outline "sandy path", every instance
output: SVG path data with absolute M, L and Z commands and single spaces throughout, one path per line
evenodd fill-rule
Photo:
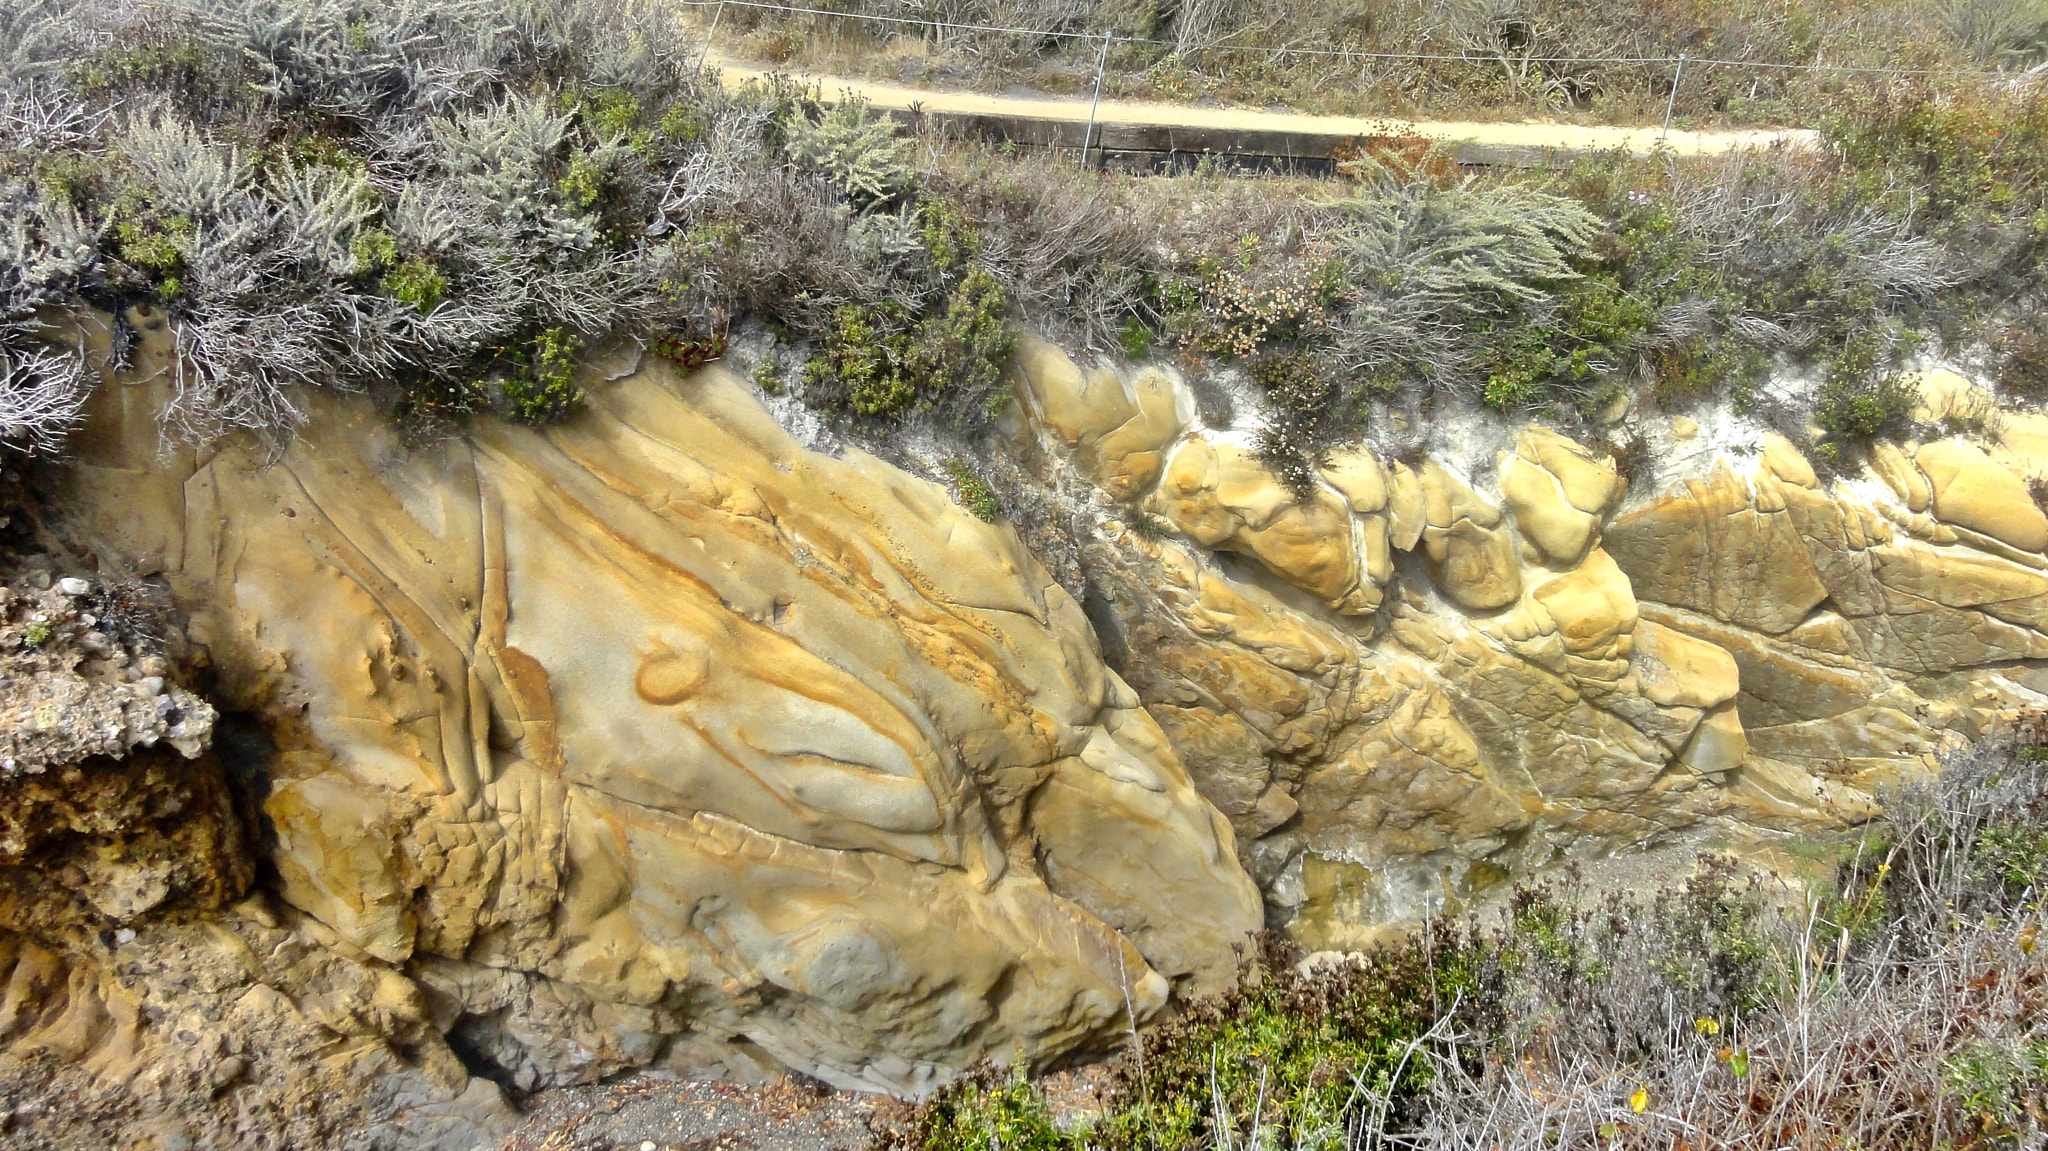
M 1100 124 L 1151 125 L 1253 132 L 1289 132 L 1339 136 L 1369 136 L 1410 132 L 1441 141 L 1591 151 L 1620 148 L 1636 152 L 1652 151 L 1662 135 L 1657 129 L 1536 123 L 1422 122 L 1299 114 L 1141 102 L 1103 100 L 1096 120 Z M 1091 100 L 1030 95 L 994 95 L 963 91 L 926 89 L 853 78 L 783 72 L 801 83 L 820 85 L 827 99 L 851 93 L 883 109 L 1005 116 L 1083 123 L 1089 119 Z M 1671 131 L 1664 139 L 1673 152 L 1684 155 L 1706 155 L 1781 142 L 1807 147 L 1817 143 L 1817 134 L 1807 129 L 1706 132 Z M 776 70 L 713 54 L 708 61 L 728 87 L 762 78 Z

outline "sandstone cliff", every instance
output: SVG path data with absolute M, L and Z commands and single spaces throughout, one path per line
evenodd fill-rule
M 1929 379 L 1927 425 L 1960 419 L 1987 432 L 1874 447 L 1861 471 L 1824 482 L 1788 442 L 1729 417 L 1646 425 L 1661 465 L 1646 483 L 1551 428 L 1488 425 L 1395 458 L 1362 445 L 1327 461 L 1313 492 L 1290 491 L 1233 430 L 1203 426 L 1187 383 L 1168 367 L 1085 367 L 1050 344 L 1025 344 L 1006 426 L 1022 496 L 1063 514 L 991 526 L 961 510 L 942 487 L 853 448 L 822 454 L 792 440 L 741 377 L 717 365 L 688 377 L 623 349 L 588 366 L 589 410 L 544 432 L 481 421 L 455 439 L 408 445 L 364 397 L 309 396 L 310 422 L 288 447 L 164 448 L 155 423 L 172 375 L 150 339 L 75 441 L 44 528 L 91 580 L 152 580 L 183 620 L 173 652 L 11 647 L 7 705 L 56 699 L 105 723 L 17 722 L 9 736 L 10 888 L 0 945 L 11 986 L 0 1020 L 10 1083 L 72 1083 L 92 1121 L 256 1147 L 288 1127 L 301 1143 L 471 1146 L 505 1121 L 501 1093 L 652 1064 L 742 1077 L 788 1067 L 847 1086 L 914 1093 L 981 1059 L 1041 1061 L 1113 1042 L 1171 1001 L 1221 984 L 1246 933 L 1269 922 L 1313 947 L 1350 947 L 1552 862 L 1709 837 L 1739 843 L 1866 819 L 1881 788 L 2048 686 L 2048 525 L 2026 483 L 2048 471 L 2048 418 L 1993 415 L 1962 381 Z M 7 602 L 75 630 L 83 608 L 49 580 Z M 309 1099 L 343 1097 L 348 1113 L 296 1119 Z
M 964 514 L 941 489 L 851 450 L 836 460 L 802 450 L 723 369 L 685 379 L 637 352 L 593 365 L 592 409 L 545 434 L 497 424 L 429 447 L 407 447 L 364 398 L 319 398 L 305 431 L 279 455 L 256 445 L 161 453 L 154 423 L 164 383 L 144 361 L 80 436 L 57 530 L 108 569 L 163 579 L 207 658 L 219 706 L 258 722 L 278 745 L 258 764 L 272 891 L 298 935 L 394 980 L 407 1028 L 430 1025 L 471 1067 L 521 1089 L 652 1063 L 741 1074 L 791 1067 L 845 1086 L 913 1093 L 983 1058 L 1041 1060 L 1115 1039 L 1181 992 L 1218 987 L 1260 911 L 1227 823 L 1200 796 L 1155 722 L 1099 656 L 1086 617 L 1008 531 Z
M 1686 841 L 1755 843 L 1775 833 L 1844 826 L 1867 818 L 1882 787 L 1925 770 L 1943 742 L 1967 738 L 2048 688 L 2038 661 L 2048 654 L 2048 526 L 2027 485 L 2048 472 L 2048 420 L 1992 411 L 1988 397 L 1949 372 L 1928 375 L 1922 426 L 1969 425 L 1970 437 L 1872 446 L 1867 468 L 1826 483 L 1784 437 L 1725 415 L 1707 436 L 1693 419 L 1639 421 L 1657 471 L 1631 487 L 1610 458 L 1543 426 L 1454 428 L 1430 450 L 1390 459 L 1363 447 L 1328 460 L 1315 492 L 1300 499 L 1245 446 L 1243 431 L 1201 427 L 1186 387 L 1170 370 L 1085 369 L 1057 348 L 1036 343 L 1018 359 L 1024 418 L 1013 427 L 1043 477 L 1077 468 L 1100 494 L 1078 502 L 1088 606 L 1119 666 L 1181 755 L 1197 785 L 1230 819 L 1272 919 L 1310 947 L 1357 947 L 1429 907 L 1454 909 L 1508 876 L 1559 861 Z

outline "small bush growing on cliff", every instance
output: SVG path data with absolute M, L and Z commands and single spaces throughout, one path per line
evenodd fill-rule
M 951 457 L 943 466 L 953 482 L 962 504 L 978 518 L 987 523 L 998 523 L 1003 517 L 1001 504 L 986 480 L 975 470 L 970 462 L 960 457 Z
M 1014 342 L 1007 297 L 998 281 L 978 262 L 979 236 L 949 202 L 928 197 L 899 215 L 870 215 L 860 222 L 865 240 L 900 266 L 899 281 L 916 289 L 876 304 L 840 304 L 815 356 L 805 367 L 806 398 L 824 409 L 848 408 L 869 419 L 897 419 L 915 410 L 932 409 L 948 424 L 971 431 L 980 429 L 1010 397 L 1001 375 Z

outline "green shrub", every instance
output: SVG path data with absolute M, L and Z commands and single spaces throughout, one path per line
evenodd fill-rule
M 700 337 L 672 334 L 663 334 L 652 337 L 649 346 L 655 354 L 669 360 L 687 374 L 723 357 L 729 347 L 725 332 L 715 331 Z
M 1936 221 L 1958 218 L 1991 222 L 2041 203 L 2048 187 L 2048 94 L 2038 85 L 2022 85 L 2005 92 L 1968 88 L 1943 89 L 1923 84 L 1876 84 L 1846 99 L 1824 118 L 1826 136 L 1842 155 L 1864 197 L 1898 211 L 1927 213 Z
M 161 296 L 168 300 L 181 294 L 186 247 L 192 240 L 196 231 L 195 223 L 185 215 L 119 220 L 114 229 L 119 257 L 126 263 L 147 275 Z
M 1811 419 L 1823 432 L 1813 451 L 1818 460 L 1838 467 L 1846 462 L 1848 450 L 1881 438 L 1903 438 L 1911 429 L 1910 417 L 1919 397 L 1899 373 L 1859 374 L 1854 359 L 1838 363 L 1839 370 L 1831 372 L 1816 394 Z
M 397 241 L 387 229 L 373 227 L 360 230 L 350 242 L 349 250 L 362 273 L 371 274 L 382 271 L 397 263 L 399 258 Z
M 827 408 L 843 404 L 864 417 L 898 419 L 918 406 L 934 407 L 957 425 L 975 429 L 993 417 L 1010 398 L 1001 373 L 1015 342 L 1000 285 L 984 270 L 975 268 L 944 296 L 943 309 L 922 318 L 911 318 L 898 306 L 841 305 L 834 313 L 835 322 L 818 353 L 805 366 L 808 395 Z
M 1119 342 L 1126 358 L 1133 361 L 1142 360 L 1150 354 L 1156 337 L 1154 330 L 1134 315 L 1125 319 L 1118 333 Z
M 54 633 L 49 623 L 37 619 L 25 625 L 20 634 L 20 640 L 24 647 L 31 649 L 37 649 L 48 643 L 53 637 Z
M 1063 1130 L 1056 1124 L 1044 1097 L 1028 1079 L 1021 1064 L 1008 1072 L 986 1065 L 948 1084 L 918 1106 L 907 1126 L 884 1131 L 878 1145 L 896 1151 L 1084 1151 L 1090 1146 L 1080 1134 Z
M 385 293 L 411 307 L 422 315 L 432 313 L 444 297 L 448 287 L 446 278 L 423 256 L 414 255 L 388 268 L 380 279 L 380 286 Z
M 1179 343 L 1201 354 L 1247 358 L 1272 345 L 1314 338 L 1328 325 L 1346 285 L 1345 268 L 1317 248 L 1278 243 L 1250 233 L 1238 237 L 1226 251 L 1198 254 L 1186 271 L 1167 276 L 1158 286 L 1157 305 L 1168 333 Z
M 530 363 L 525 369 L 509 373 L 503 383 L 507 415 L 516 422 L 537 426 L 558 422 L 579 409 L 585 397 L 573 379 L 584 347 L 581 338 L 563 328 L 554 328 L 542 332 L 534 341 Z
M 2048 334 L 2028 329 L 2007 341 L 1998 366 L 1997 387 L 2002 395 L 2031 404 L 2038 404 L 2048 400 Z
M 557 186 L 564 201 L 578 209 L 588 211 L 597 205 L 605 190 L 605 174 L 603 168 L 587 153 L 580 152 L 573 156 L 565 173 L 558 182 Z
M 961 504 L 985 523 L 997 523 L 1003 518 L 1002 507 L 989 485 L 974 469 L 970 462 L 960 457 L 952 457 L 945 462 L 945 469 L 954 482 Z
M 917 209 L 918 230 L 923 246 L 933 268 L 942 275 L 965 271 L 980 254 L 981 244 L 979 235 L 953 202 L 943 197 L 927 197 L 920 200 Z
M 820 174 L 857 204 L 867 205 L 892 199 L 909 191 L 917 178 L 911 142 L 897 137 L 895 123 L 886 116 L 873 113 L 864 102 L 850 99 L 817 112 L 815 120 L 799 106 L 781 120 L 784 146 L 795 162 Z
M 2038 1124 L 2043 1102 L 2048 1100 L 2048 1038 L 2026 1039 L 1977 1039 L 1941 1062 L 1942 1085 L 1949 1101 L 1976 1122 L 1979 1137 L 1970 1146 L 2022 1146 L 2019 1136 Z

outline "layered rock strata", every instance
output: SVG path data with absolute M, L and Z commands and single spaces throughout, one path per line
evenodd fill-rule
M 1675 452 L 1666 490 L 1633 493 L 1611 459 L 1543 426 L 1526 426 L 1489 459 L 1454 454 L 1387 459 L 1361 445 L 1326 460 L 1317 490 L 1297 497 L 1242 444 L 1241 433 L 1136 417 L 1140 409 L 1187 410 L 1171 371 L 1088 370 L 1042 345 L 1019 359 L 1020 436 L 1044 475 L 1074 467 L 1099 485 L 1098 539 L 1083 546 L 1091 610 L 1130 682 L 1182 755 L 1200 789 L 1231 819 L 1273 919 L 1313 947 L 1357 946 L 1428 906 L 1453 906 L 1518 870 L 1707 834 L 1745 839 L 1866 819 L 1881 785 L 1930 767 L 1935 752 L 2048 690 L 2032 662 L 2048 654 L 2048 619 L 2034 610 L 2048 587 L 2047 526 L 2025 479 L 2048 473 L 2048 454 L 2025 453 L 2035 417 L 2015 417 L 1992 452 L 1965 440 L 1873 445 L 1866 473 L 1824 484 L 1790 442 L 1758 428 Z M 1946 403 L 1986 404 L 1945 377 L 1929 389 Z M 1680 445 L 1700 433 L 1688 419 L 1658 440 Z
M 512 1091 L 645 1065 L 742 1076 L 793 1068 L 848 1086 L 915 1093 L 984 1058 L 1038 1062 L 1117 1040 L 1170 1001 L 1226 982 L 1245 933 L 1267 922 L 1313 947 L 1353 947 L 1548 863 L 1702 838 L 1739 842 L 1866 819 L 1881 788 L 2048 690 L 2048 523 L 2030 493 L 2048 469 L 2048 418 L 2000 415 L 1965 380 L 1930 375 L 1922 420 L 1987 431 L 1871 446 L 1853 474 L 1823 480 L 1790 443 L 1718 412 L 1649 429 L 1664 470 L 1632 486 L 1607 456 L 1549 428 L 1486 422 L 1397 456 L 1360 443 L 1327 458 L 1311 491 L 1291 490 L 1250 450 L 1250 429 L 1212 429 L 1171 367 L 1089 367 L 1037 340 L 1019 350 L 1009 428 L 1039 500 L 1063 511 L 1057 581 L 1009 528 L 965 514 L 942 488 L 852 448 L 831 456 L 799 446 L 736 375 L 716 366 L 689 377 L 625 351 L 589 365 L 587 411 L 544 432 L 482 421 L 439 443 L 407 443 L 364 397 L 307 396 L 309 423 L 288 446 L 165 447 L 154 423 L 172 377 L 159 331 L 96 399 L 46 526 L 80 564 L 6 593 L 8 801 L 0 806 L 1 1089 L 49 1092 L 57 1066 L 98 1123 L 230 1146 L 329 1091 L 362 1106 L 290 1129 L 302 1143 L 468 1147 L 503 1122 Z M 181 653 L 91 641 L 95 588 L 158 586 L 186 621 Z
M 221 705 L 261 719 L 279 745 L 262 767 L 278 897 L 344 953 L 398 980 L 472 1069 L 521 1090 L 650 1063 L 750 1075 L 789 1067 L 844 1086 L 915 1093 L 985 1058 L 1039 1061 L 1123 1035 L 1170 997 L 1220 986 L 1260 912 L 1228 825 L 1192 786 L 1177 754 L 1130 688 L 1102 664 L 1084 613 L 1004 528 L 979 522 L 931 485 L 854 450 L 832 459 L 799 448 L 732 375 L 716 367 L 687 380 L 633 352 L 591 366 L 589 410 L 547 433 L 493 424 L 431 446 L 407 445 L 363 398 L 311 397 L 309 423 L 280 455 L 255 444 L 162 458 L 153 423 L 161 382 L 114 388 L 80 441 L 64 532 L 110 568 L 165 580 L 211 661 Z

